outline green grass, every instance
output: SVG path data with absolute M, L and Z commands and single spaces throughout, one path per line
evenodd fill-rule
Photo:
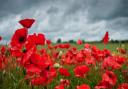
M 102 43 L 90 43 L 88 44 L 95 45 L 97 48 L 102 49 L 106 48 L 112 51 L 115 51 L 117 47 L 122 47 L 122 46 L 128 50 L 128 43 L 108 43 L 106 46 Z M 74 43 L 75 44 L 71 44 L 74 46 L 78 48 L 79 49 L 84 48 L 84 45 L 78 45 Z
M 24 76 L 23 77 L 24 73 L 25 72 L 20 73 L 22 72 L 18 69 L 14 69 L 11 73 L 7 73 L 2 71 L 0 71 L 0 89 L 46 89 L 46 88 L 41 87 L 37 86 L 38 87 L 32 87 L 28 86 L 28 82 L 23 80 Z M 91 89 L 94 89 L 94 87 L 101 79 L 101 75 L 98 69 L 97 71 L 93 66 L 91 69 L 91 70 L 88 75 L 84 78 L 76 78 L 73 73 L 73 68 L 69 68 L 68 66 L 69 70 L 70 74 L 71 72 L 71 76 L 68 78 L 62 76 L 58 74 L 57 78 L 54 79 L 52 83 L 47 86 L 47 89 L 53 89 L 54 89 L 55 86 L 58 85 L 61 78 L 68 79 L 70 80 L 71 84 L 67 89 L 75 89 L 77 84 L 78 85 L 79 85 L 83 83 L 89 84 L 91 87 Z M 116 52 L 116 48 L 118 47 L 122 47 L 128 50 L 128 43 L 108 43 L 106 46 L 102 43 L 91 43 L 89 44 L 97 46 L 99 49 L 103 49 L 106 48 L 112 51 L 112 52 Z M 119 70 L 114 71 L 116 74 L 118 78 L 118 80 L 117 84 L 120 83 L 124 82 L 128 82 L 128 81 L 125 80 L 123 76 L 121 71 Z M 73 46 L 78 47 L 76 48 L 80 49 L 84 48 L 84 45 L 70 44 Z M 128 69 L 126 66 L 123 66 L 124 69 Z M 112 88 L 115 89 L 116 89 L 116 87 Z

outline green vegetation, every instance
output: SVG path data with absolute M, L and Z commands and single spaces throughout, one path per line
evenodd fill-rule
M 42 88 L 41 86 L 33 87 L 28 86 L 28 82 L 24 80 L 24 71 L 20 71 L 22 70 L 19 68 L 12 70 L 12 72 L 8 71 L 8 73 L 3 71 L 0 71 L 0 89 L 46 89 L 46 87 Z M 47 89 L 54 89 L 54 88 L 58 83 L 59 85 L 59 80 L 62 78 L 69 79 L 72 84 L 66 89 L 75 89 L 76 85 L 81 85 L 79 84 L 85 83 L 91 86 L 91 89 L 94 89 L 94 87 L 101 79 L 100 73 L 99 70 L 97 70 L 92 66 L 91 70 L 87 76 L 86 78 L 77 78 L 74 76 L 72 68 L 71 69 L 69 68 L 70 70 L 69 71 L 71 74 L 71 76 L 67 78 L 60 75 L 55 78 L 52 83 L 47 86 Z M 94 45 L 101 49 L 106 48 L 116 53 L 116 49 L 119 47 L 120 47 L 124 48 L 128 50 L 128 43 L 108 43 L 105 47 L 105 45 L 102 44 L 104 43 L 100 43 L 96 42 L 98 43 L 88 43 Z M 128 82 L 128 79 L 127 82 L 124 78 L 123 74 L 121 70 L 123 69 L 127 70 L 128 68 L 125 64 L 120 70 L 116 70 L 114 71 L 116 74 L 118 78 L 118 80 L 117 84 L 119 83 Z M 72 43 L 72 46 L 74 46 L 78 48 L 79 49 L 80 49 L 84 47 L 84 43 L 83 45 L 78 45 L 74 43 Z M 118 88 L 116 87 L 112 88 L 114 89 Z

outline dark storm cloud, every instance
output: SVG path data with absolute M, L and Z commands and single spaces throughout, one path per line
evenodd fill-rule
M 107 29 L 108 27 L 110 31 L 124 32 L 126 32 L 127 34 L 128 30 L 128 17 L 119 17 L 121 18 L 117 18 L 112 20 L 107 21 L 106 26 Z M 127 37 L 128 39 L 128 36 Z
M 128 0 L 68 0 L 70 1 L 67 0 L 37 0 L 0 0 L 0 18 L 1 18 L 8 15 L 13 14 L 17 14 L 21 12 L 34 6 L 36 6 L 41 3 L 42 4 L 46 3 L 47 2 L 63 2 L 60 4 L 66 4 L 66 1 L 67 1 L 68 6 L 67 10 L 66 10 L 64 15 L 68 15 L 67 16 L 71 14 L 77 13 L 79 10 L 80 12 L 88 10 L 88 17 L 93 20 L 98 20 L 96 21 L 105 19 L 107 20 L 116 18 L 121 17 L 128 17 Z M 49 15 L 52 11 L 52 13 L 57 13 L 55 12 L 59 10 L 55 7 L 51 7 L 48 11 Z M 69 4 L 68 2 L 69 2 L 70 2 Z
M 54 14 L 58 13 L 59 9 L 59 8 L 51 6 L 47 11 L 48 14 Z
M 128 0 L 73 0 L 72 3 L 67 10 L 64 15 L 68 15 L 77 13 L 78 12 L 83 12 L 88 10 L 88 18 L 93 21 L 105 20 L 109 20 L 114 19 L 120 17 L 128 17 Z
M 61 38 L 64 40 L 77 39 L 79 38 L 87 40 L 101 40 L 101 39 L 106 31 L 109 31 L 112 39 L 128 39 L 128 0 L 0 0 L 0 34 L 4 37 L 6 41 L 8 41 L 12 34 L 16 29 L 20 27 L 18 23 L 17 23 L 20 19 L 27 18 L 33 18 L 37 20 L 30 30 L 30 33 L 37 32 L 42 32 L 46 34 L 47 38 L 54 40 L 58 40 L 56 39 Z M 9 30 L 7 34 L 5 30 Z M 124 34 L 123 35 L 123 36 L 120 35 Z
M 23 12 L 23 11 L 28 9 L 41 3 L 42 3 L 42 4 L 47 2 L 50 0 L 0 0 L 0 19 L 6 16 L 13 15 Z
M 91 3 L 89 7 L 89 18 L 93 20 L 91 21 L 96 20 L 96 21 L 103 20 L 109 20 L 122 17 L 128 17 L 128 0 L 95 0 L 98 2 Z

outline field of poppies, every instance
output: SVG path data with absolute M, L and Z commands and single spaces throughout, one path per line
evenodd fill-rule
M 35 21 L 34 19 L 24 19 L 19 21 L 19 22 L 23 27 L 16 30 L 12 36 L 8 45 L 6 45 L 0 46 L 0 89 L 128 89 L 128 43 L 123 44 L 119 44 L 109 43 L 109 34 L 107 31 L 102 39 L 101 37 L 103 43 L 91 44 L 87 43 L 83 43 L 82 40 L 78 39 L 78 41 L 74 44 L 66 43 L 54 44 L 48 39 L 47 39 L 43 33 L 38 33 L 28 34 L 28 33 L 30 29 L 29 29 Z M 3 40 L 0 36 L 0 41 Z

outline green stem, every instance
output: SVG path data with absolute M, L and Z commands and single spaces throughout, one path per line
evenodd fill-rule
M 34 86 L 31 86 L 31 89 L 34 89 Z
M 44 89 L 47 89 L 47 86 L 44 86 Z

